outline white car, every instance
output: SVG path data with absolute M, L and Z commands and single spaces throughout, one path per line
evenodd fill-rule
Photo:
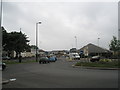
M 69 57 L 75 60 L 78 59 L 76 60 L 80 60 L 80 57 L 78 53 L 71 53 L 70 52 Z

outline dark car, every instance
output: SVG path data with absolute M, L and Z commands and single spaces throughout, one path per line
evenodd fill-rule
M 6 63 L 2 63 L 2 70 L 6 69 Z
M 39 61 L 40 65 L 41 63 L 45 64 L 43 63 L 49 63 L 50 62 L 48 58 L 49 57 L 41 57 Z
M 90 60 L 91 62 L 95 62 L 100 60 L 100 56 L 93 56 Z

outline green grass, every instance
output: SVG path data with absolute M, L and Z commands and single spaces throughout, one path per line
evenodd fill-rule
M 115 68 L 120 68 L 120 63 L 117 62 L 119 61 L 116 61 L 112 62 L 79 62 L 75 64 L 75 66 L 79 66 L 92 67 L 102 67 Z
M 20 61 L 8 60 L 3 60 L 3 62 L 5 62 L 7 64 L 16 64 L 27 63 L 32 63 L 37 61 L 35 60 L 28 60 L 30 61 L 26 60 L 27 61 L 24 60 L 20 63 L 18 62 Z

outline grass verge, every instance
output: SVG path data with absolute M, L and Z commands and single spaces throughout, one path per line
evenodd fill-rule
M 18 62 L 20 61 L 10 60 L 3 60 L 4 63 L 9 64 L 16 64 L 27 63 L 32 63 L 37 61 L 34 60 L 24 60 L 20 63 Z
M 91 67 L 102 67 L 105 68 L 103 67 L 112 68 L 120 68 L 120 63 L 117 61 L 113 61 L 115 62 L 78 62 L 74 65 L 76 66 L 80 66 Z

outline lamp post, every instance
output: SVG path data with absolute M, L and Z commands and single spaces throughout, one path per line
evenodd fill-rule
M 98 38 L 98 47 L 99 45 L 99 39 L 101 38 Z
M 99 46 L 99 39 L 101 38 L 98 38 L 98 48 Z M 98 52 L 98 57 L 100 54 L 98 50 Z
M 118 40 L 120 40 L 120 28 L 118 31 Z
M 0 4 L 1 7 L 0 7 L 1 9 L 0 9 L 0 26 L 2 25 L 2 6 L 4 6 L 2 5 L 2 0 L 1 0 L 1 3 Z M 1 28 L 1 27 L 0 27 Z M 2 30 L 1 31 L 2 31 Z
M 41 24 L 41 22 L 37 22 L 36 25 L 36 63 L 38 60 L 38 52 L 37 54 L 38 48 L 38 24 Z
M 1 28 L 2 22 L 2 0 L 1 0 L 0 7 L 1 8 L 0 11 L 0 64 L 2 61 L 2 26 Z M 1 88 L 0 87 L 0 89 L 1 89 Z
M 75 35 L 75 40 L 76 48 L 77 50 L 77 37 Z

